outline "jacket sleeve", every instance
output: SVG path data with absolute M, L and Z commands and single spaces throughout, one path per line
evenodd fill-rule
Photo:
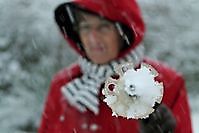
M 175 133 L 192 133 L 191 115 L 190 110 L 187 93 L 186 90 L 184 79 L 183 79 L 181 74 L 175 72 L 175 71 L 165 64 L 159 62 L 155 62 L 151 60 L 148 57 L 147 59 L 146 57 L 145 62 L 151 64 L 159 73 L 159 78 L 158 76 L 157 80 L 163 82 L 165 90 L 164 91 L 163 103 L 167 105 L 171 110 L 172 111 L 177 123 Z
M 60 131 L 61 130 L 58 123 L 60 123 L 60 114 L 63 114 L 63 112 L 66 107 L 66 102 L 64 101 L 63 103 L 63 101 L 60 90 L 62 86 L 71 81 L 72 79 L 81 75 L 79 66 L 77 64 L 73 64 L 67 68 L 65 68 L 56 73 L 51 82 L 51 83 L 48 95 L 47 94 L 46 100 L 44 105 L 44 109 L 42 113 L 41 119 L 40 126 L 38 130 L 39 133 L 56 133 Z
M 56 116 L 61 113 L 58 111 L 61 111 L 60 104 L 58 104 L 59 100 L 58 98 L 59 96 L 58 97 L 59 94 L 57 90 L 57 85 L 56 81 L 53 80 L 51 84 L 49 92 L 47 96 L 47 98 L 44 105 L 44 109 L 42 113 L 40 126 L 38 130 L 39 133 L 45 133 L 54 132 L 55 128 L 55 125 L 53 123 L 57 121 L 56 119 L 60 117 Z
M 192 133 L 192 131 L 191 116 L 188 100 L 188 98 L 185 86 L 184 80 L 181 78 L 180 77 L 181 82 L 180 80 L 180 87 L 174 102 L 172 106 L 172 111 L 176 119 L 177 124 L 176 127 L 175 133 Z

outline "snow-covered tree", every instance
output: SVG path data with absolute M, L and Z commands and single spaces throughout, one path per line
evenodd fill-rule
M 65 43 L 58 30 L 54 22 L 53 12 L 59 0 L 52 0 L 46 1 L 36 0 L 32 1 L 22 0 L 17 0 L 13 1 L 9 0 L 0 0 L 0 126 L 1 132 L 9 133 L 15 131 L 35 131 L 40 119 L 41 112 L 45 96 L 47 93 L 49 84 L 52 76 L 57 70 L 70 64 L 76 57 L 76 56 Z M 199 49 L 198 38 L 199 25 L 198 20 L 199 8 L 197 8 L 199 4 L 198 0 L 183 0 L 179 1 L 165 0 L 139 0 L 147 27 L 147 33 L 144 41 L 146 46 L 146 54 L 153 58 L 155 58 L 166 62 L 184 74 L 187 82 L 188 89 L 193 95 L 199 85 L 198 81 L 199 79 L 199 59 L 197 56 L 197 50 Z

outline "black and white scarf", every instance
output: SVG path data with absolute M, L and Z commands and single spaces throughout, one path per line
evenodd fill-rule
M 137 47 L 124 57 L 120 59 L 112 61 L 109 63 L 105 65 L 98 65 L 91 62 L 84 58 L 80 57 L 79 62 L 81 70 L 82 70 L 83 76 L 80 77 L 75 79 L 63 86 L 62 86 L 61 90 L 64 97 L 71 105 L 77 108 L 80 112 L 84 112 L 88 109 L 94 113 L 96 116 L 99 112 L 99 100 L 98 96 L 100 89 L 101 84 L 106 80 L 106 78 L 114 74 L 114 67 L 120 64 L 127 62 L 132 62 L 136 65 L 140 63 L 143 59 L 144 55 L 144 49 L 143 45 L 140 45 Z

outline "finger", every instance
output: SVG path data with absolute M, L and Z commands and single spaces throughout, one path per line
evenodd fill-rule
M 164 114 L 166 112 L 171 112 L 169 108 L 164 104 L 162 104 L 156 109 L 162 114 Z
M 155 110 L 162 104 L 155 102 L 155 105 L 153 107 Z
M 151 113 L 153 114 L 150 114 L 148 118 L 144 119 L 141 119 L 140 122 L 141 124 L 146 125 L 150 124 L 151 125 L 156 124 L 158 122 L 159 118 L 158 117 L 160 116 L 157 117 L 155 113 Z
M 151 125 L 155 124 L 153 125 L 160 124 L 162 122 L 162 118 L 161 113 L 157 110 L 151 114 L 148 119 L 144 120 L 144 123 L 147 124 L 153 124 Z
M 174 131 L 176 126 L 176 122 L 175 119 L 170 119 L 168 120 L 164 123 L 161 124 L 162 129 L 166 132 L 170 132 L 168 131 L 173 132 Z
M 156 121 L 157 120 L 161 122 L 162 123 L 166 121 L 164 120 L 174 119 L 174 117 L 171 111 L 166 105 L 162 104 L 161 104 L 155 112 Z
M 161 127 L 164 131 L 165 132 L 170 132 L 168 131 L 173 132 L 176 126 L 176 122 L 175 118 L 172 113 L 172 111 L 165 105 L 163 103 L 159 109 L 160 113 L 161 112 L 164 122 L 161 123 Z
M 158 122 L 160 122 L 162 119 L 163 118 L 161 112 L 158 110 L 156 110 L 153 114 L 152 112 L 151 119 L 153 119 L 153 121 Z
M 145 133 L 164 133 L 163 130 L 159 124 L 155 124 L 151 125 L 152 124 L 148 124 L 146 125 L 143 127 L 144 126 L 140 127 L 143 128 L 141 129 L 145 131 Z

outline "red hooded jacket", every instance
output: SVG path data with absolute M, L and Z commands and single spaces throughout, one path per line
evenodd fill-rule
M 139 133 L 139 125 L 137 120 L 129 120 L 119 117 L 112 117 L 112 112 L 102 100 L 100 100 L 100 110 L 99 115 L 95 115 L 89 111 L 82 113 L 77 110 L 73 107 L 69 105 L 63 97 L 60 89 L 64 85 L 68 83 L 72 80 L 82 75 L 81 69 L 78 64 L 74 64 L 69 67 L 62 70 L 55 75 L 51 83 L 50 90 L 46 100 L 44 110 L 42 114 L 41 124 L 39 128 L 39 133 L 88 133 L 92 132 L 99 133 Z M 119 54 L 118 58 L 122 57 L 137 46 L 139 45 L 143 38 L 144 32 L 145 30 L 144 25 L 139 8 L 134 0 L 89 0 L 76 0 L 69 3 L 65 3 L 61 5 L 56 9 L 55 14 L 55 18 L 61 31 L 66 39 L 69 43 L 71 47 L 75 49 L 81 56 L 85 56 L 84 52 L 79 48 L 77 44 L 79 40 L 78 36 L 70 27 L 71 24 L 68 20 L 70 16 L 68 16 L 64 13 L 64 9 L 66 5 L 72 3 L 76 5 L 81 8 L 83 8 L 97 14 L 99 14 L 108 19 L 114 22 L 119 22 L 125 25 L 130 29 L 133 34 L 134 38 L 129 47 L 127 48 Z M 177 125 L 175 133 L 192 133 L 191 121 L 190 116 L 190 112 L 185 84 L 182 76 L 177 73 L 161 63 L 153 61 L 147 58 L 143 61 L 153 66 L 159 73 L 157 80 L 163 82 L 164 86 L 164 92 L 163 103 L 167 105 L 171 110 L 177 121 Z M 65 30 L 62 30 L 64 26 Z M 101 99 L 101 96 L 98 97 Z M 86 120 L 86 124 L 84 123 Z

